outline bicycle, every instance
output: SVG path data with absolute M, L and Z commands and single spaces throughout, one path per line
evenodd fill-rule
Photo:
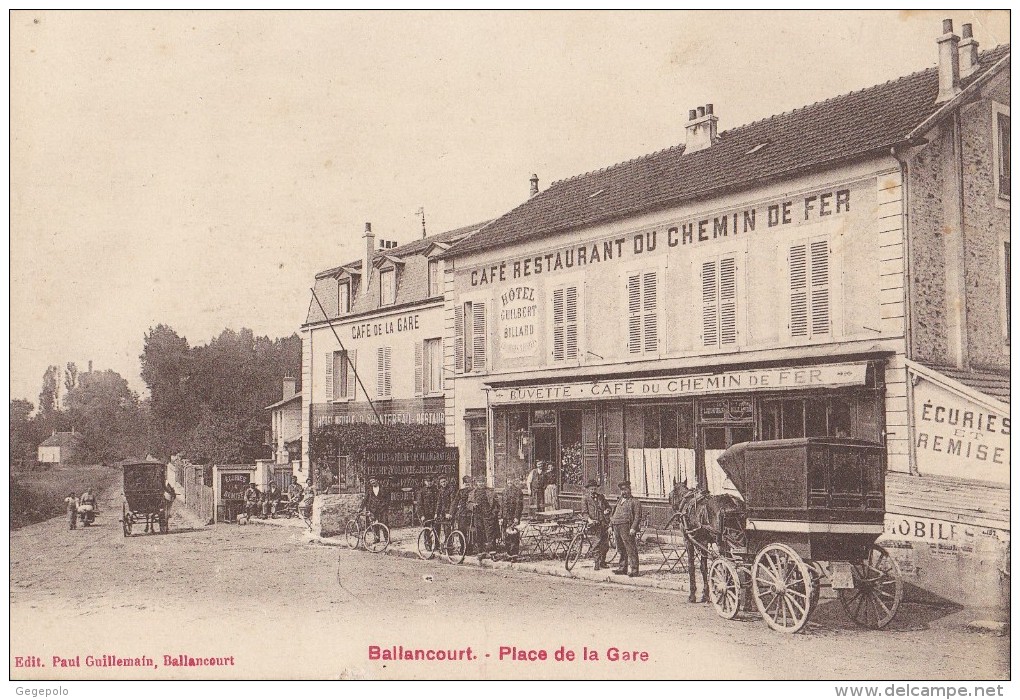
M 435 519 L 424 520 L 417 538 L 417 552 L 419 557 L 424 560 L 429 560 L 434 557 L 439 549 L 437 522 Z
M 356 549 L 363 545 L 367 551 L 374 553 L 380 553 L 386 550 L 390 542 L 390 535 L 389 528 L 383 523 L 375 519 L 370 512 L 363 510 L 347 521 L 345 529 L 345 541 L 350 548 Z
M 564 556 L 564 563 L 567 571 L 571 571 L 578 561 L 582 558 L 594 557 L 595 534 L 593 525 L 586 520 L 571 540 Z M 607 538 L 609 545 L 605 558 L 607 565 L 617 557 L 617 548 L 614 531 L 607 524 L 608 532 Z
M 457 564 L 462 563 L 467 553 L 469 540 L 465 534 L 460 528 L 461 523 L 459 517 L 451 522 L 452 531 L 450 532 L 442 543 L 441 555 L 452 563 Z

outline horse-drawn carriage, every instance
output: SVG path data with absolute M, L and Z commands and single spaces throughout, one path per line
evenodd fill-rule
M 144 523 L 144 533 L 149 534 L 155 533 L 157 526 L 161 534 L 168 530 L 168 510 L 170 502 L 165 488 L 167 468 L 165 464 L 151 461 L 123 463 L 123 487 L 124 499 L 122 519 L 124 537 L 130 536 L 135 525 Z
M 741 611 L 749 609 L 749 596 L 770 628 L 791 633 L 802 630 L 818 605 L 820 588 L 825 584 L 835 590 L 846 614 L 859 625 L 879 630 L 892 620 L 901 602 L 903 587 L 898 566 L 885 549 L 874 543 L 883 531 L 884 513 L 885 448 L 879 445 L 845 438 L 806 438 L 800 439 L 742 443 L 730 447 L 717 461 L 741 496 L 709 495 L 676 484 L 670 500 L 686 536 L 692 600 L 695 588 L 694 553 L 700 554 L 702 577 L 714 608 L 723 618 L 732 619 Z

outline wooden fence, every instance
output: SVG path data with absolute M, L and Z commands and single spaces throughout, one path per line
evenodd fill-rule
M 178 497 L 186 507 L 198 516 L 203 522 L 212 523 L 214 515 L 214 503 L 213 488 L 211 484 L 211 465 L 194 465 L 182 459 L 173 458 L 170 463 L 171 471 L 176 481 L 178 492 Z

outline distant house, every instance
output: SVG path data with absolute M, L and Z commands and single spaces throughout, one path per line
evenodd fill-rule
M 79 463 L 80 459 L 81 449 L 84 438 L 80 433 L 72 432 L 55 432 L 38 446 L 38 462 L 46 464 L 63 465 Z
M 302 394 L 296 391 L 296 379 L 292 377 L 285 377 L 283 381 L 283 399 L 267 407 L 272 413 L 272 434 L 270 443 L 273 450 L 273 462 L 278 465 L 286 465 L 301 458 L 301 422 Z

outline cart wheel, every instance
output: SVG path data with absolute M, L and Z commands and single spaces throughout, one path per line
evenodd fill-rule
M 729 559 L 717 558 L 712 561 L 709 571 L 708 589 L 711 602 L 716 612 L 724 619 L 732 620 L 743 607 L 744 588 L 737 568 Z
M 799 632 L 806 624 L 811 614 L 812 576 L 809 568 L 793 549 L 784 544 L 772 543 L 763 548 L 756 557 L 751 572 L 753 594 L 756 605 L 765 622 L 775 630 L 790 633 Z
M 902 600 L 903 586 L 899 566 L 883 547 L 873 544 L 867 560 L 851 566 L 854 589 L 839 589 L 838 596 L 848 617 L 860 626 L 872 629 L 880 629 L 886 626 L 894 617 Z
M 824 577 L 824 572 L 821 567 L 817 562 L 812 561 L 807 564 L 812 577 L 812 592 L 810 604 L 811 615 L 817 607 L 820 598 L 821 582 Z
M 434 557 L 437 549 L 436 534 L 430 527 L 424 527 L 420 532 L 417 541 L 417 552 L 420 558 L 424 560 L 429 560 Z
M 390 543 L 390 534 L 389 529 L 385 524 L 376 522 L 369 526 L 364 533 L 364 538 L 366 549 L 373 553 L 381 553 L 385 551 Z
M 445 549 L 445 555 L 453 564 L 459 564 L 463 562 L 467 549 L 467 544 L 465 536 L 460 530 L 455 530 L 446 538 Z
M 589 538 L 583 533 L 578 533 L 572 539 L 567 548 L 564 558 L 565 567 L 567 571 L 571 571 L 580 558 L 590 556 L 591 552 L 591 544 Z
M 609 546 L 605 560 L 607 564 L 615 561 L 619 553 L 619 548 L 616 540 L 615 529 L 610 525 L 608 538 Z
M 127 510 L 126 504 L 122 504 L 122 518 L 123 534 L 125 538 L 131 534 L 131 524 L 130 515 Z
M 356 519 L 352 519 L 347 522 L 345 532 L 345 540 L 348 546 L 352 549 L 357 549 L 361 542 L 361 537 L 363 532 Z

